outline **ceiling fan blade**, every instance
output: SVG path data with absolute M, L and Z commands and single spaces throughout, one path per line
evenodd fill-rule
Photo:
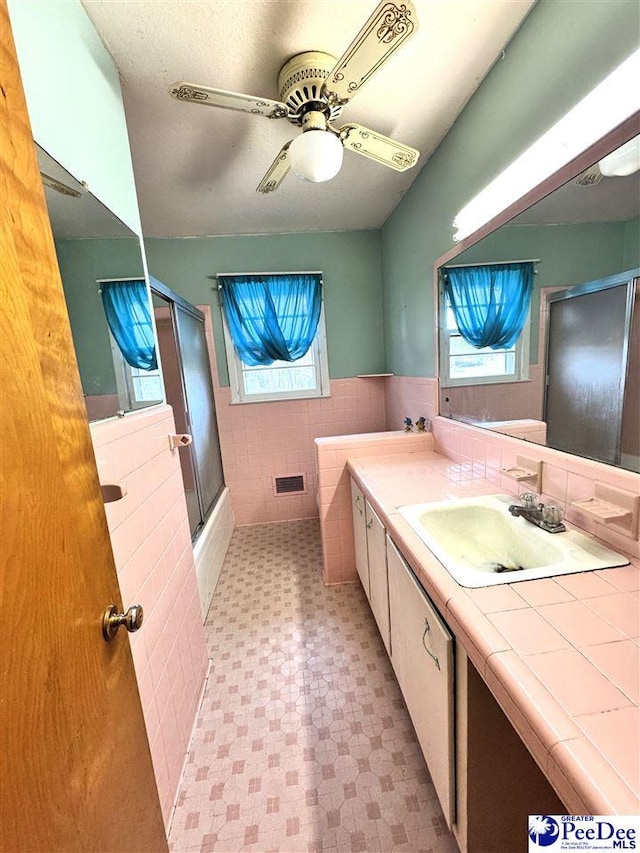
M 419 27 L 415 8 L 410 0 L 400 3 L 396 3 L 389 0 L 382 0 L 355 39 L 327 77 L 322 90 L 329 103 L 344 104 L 355 95 L 364 84 Z
M 355 124 L 349 124 L 342 127 L 339 132 L 344 147 L 384 165 L 399 171 L 404 171 L 415 166 L 420 155 L 418 150 L 398 142 L 368 128 Z
M 290 167 L 287 152 L 291 142 L 287 142 L 283 147 L 279 153 L 256 189 L 257 193 L 267 194 L 276 190 L 290 171 Z
M 288 118 L 289 110 L 287 106 L 280 102 L 254 96 L 182 82 L 174 84 L 171 90 L 171 95 L 178 100 L 204 104 L 225 109 L 237 110 L 270 118 Z

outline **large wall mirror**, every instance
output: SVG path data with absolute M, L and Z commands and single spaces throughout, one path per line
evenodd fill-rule
M 594 146 L 599 158 L 590 167 L 583 161 L 565 170 L 555 187 L 546 185 L 539 191 L 537 202 L 473 244 L 473 236 L 456 256 L 452 251 L 438 271 L 440 346 L 440 415 L 640 472 L 640 438 L 638 385 L 640 381 L 640 299 L 640 170 L 626 175 L 605 175 L 599 165 L 606 153 L 620 150 L 620 132 Z M 456 337 L 456 323 L 444 283 L 452 267 L 458 267 L 457 277 L 489 264 L 494 268 L 512 263 L 533 264 L 533 288 L 529 315 L 512 353 L 475 349 Z M 629 141 L 639 133 L 638 116 L 627 123 Z
M 149 316 L 149 328 L 139 332 L 148 338 L 148 347 L 155 351 L 155 342 L 139 238 L 111 212 L 42 149 L 36 145 L 38 158 L 71 327 L 89 421 L 104 419 L 163 402 L 162 380 L 153 353 L 145 360 L 132 354 L 113 333 L 108 322 L 102 292 L 104 286 L 138 288 L 143 313 Z M 145 317 L 137 317 L 138 321 L 144 323 Z

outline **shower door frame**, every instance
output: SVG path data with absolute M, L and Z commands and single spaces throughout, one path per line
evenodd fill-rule
M 179 370 L 181 390 L 186 421 L 189 433 L 192 434 L 192 423 L 185 383 L 184 367 L 180 337 L 179 324 L 176 319 L 176 311 L 181 310 L 188 314 L 202 325 L 206 340 L 206 319 L 204 313 L 170 288 L 154 277 L 150 275 L 150 288 L 152 295 L 155 294 L 167 302 L 170 313 L 175 347 Z M 218 437 L 218 451 L 223 477 L 222 484 L 209 507 L 205 509 L 203 502 L 203 489 L 197 463 L 195 447 L 193 443 L 179 449 L 179 453 L 188 452 L 191 460 L 191 466 L 196 486 L 196 495 L 201 521 L 190 534 L 194 543 L 202 531 L 209 517 L 213 511 L 225 487 L 224 472 L 219 437 L 219 429 L 217 429 Z M 209 357 L 209 376 L 214 413 L 217 428 L 217 419 L 213 379 L 211 375 L 211 363 Z

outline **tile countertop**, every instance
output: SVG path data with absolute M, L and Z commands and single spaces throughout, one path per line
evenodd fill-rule
M 638 709 L 640 672 L 640 567 L 637 560 L 623 567 L 476 589 L 463 588 L 454 580 L 397 511 L 398 505 L 505 492 L 485 479 L 460 480 L 460 466 L 434 452 L 348 460 L 348 468 L 393 538 L 513 725 L 571 814 L 640 814 L 640 713 Z

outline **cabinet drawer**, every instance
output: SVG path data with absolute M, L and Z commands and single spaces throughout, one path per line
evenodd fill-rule
M 455 817 L 454 709 L 454 681 L 453 636 L 391 540 L 387 536 L 387 547 L 392 663 L 447 822 L 451 828 Z

